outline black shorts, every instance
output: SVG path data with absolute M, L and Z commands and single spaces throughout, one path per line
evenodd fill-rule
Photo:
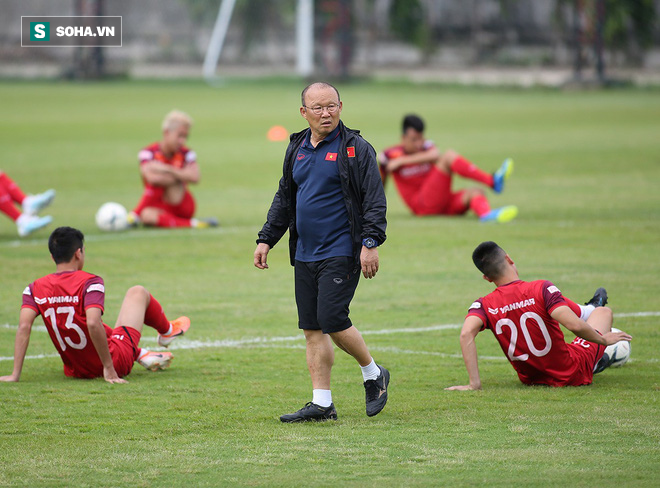
M 352 257 L 333 257 L 321 261 L 311 262 L 295 261 L 295 294 L 298 311 L 300 329 L 315 330 L 320 330 L 324 333 L 340 332 L 352 326 L 349 316 L 349 306 L 358 284 L 360 273 L 360 269 Z

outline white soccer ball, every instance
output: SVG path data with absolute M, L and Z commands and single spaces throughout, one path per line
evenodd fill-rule
M 611 367 L 620 367 L 628 361 L 630 357 L 631 349 L 630 342 L 622 340 L 616 343 L 606 347 L 605 352 L 612 360 Z M 615 328 L 611 328 L 613 332 L 620 332 L 620 330 Z
M 104 231 L 118 231 L 126 229 L 128 227 L 127 212 L 126 208 L 120 204 L 115 202 L 107 202 L 99 208 L 95 216 L 95 220 L 98 228 Z

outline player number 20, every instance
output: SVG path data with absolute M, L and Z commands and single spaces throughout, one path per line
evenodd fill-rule
M 529 351 L 536 357 L 542 357 L 549 353 L 552 346 L 552 341 L 546 325 L 541 317 L 537 314 L 533 312 L 526 312 L 520 318 L 520 330 L 521 330 Z M 527 361 L 529 358 L 529 354 L 522 354 L 517 356 L 514 354 L 518 338 L 518 329 L 513 321 L 506 318 L 499 320 L 496 324 L 495 330 L 498 335 L 502 334 L 502 330 L 503 326 L 507 326 L 511 330 L 511 334 L 509 346 L 507 354 L 511 361 Z M 541 349 L 537 349 L 532 340 L 527 325 L 527 319 L 533 319 L 539 327 L 545 341 L 545 346 Z
M 48 308 L 43 315 L 48 318 L 62 351 L 65 351 L 67 345 L 74 349 L 84 349 L 87 344 L 87 339 L 81 328 L 73 322 L 75 311 L 74 307 L 59 307 L 55 310 L 54 308 Z M 62 338 L 57 325 L 56 313 L 58 315 L 66 314 L 65 327 L 76 332 L 80 339 L 77 344 L 68 337 Z

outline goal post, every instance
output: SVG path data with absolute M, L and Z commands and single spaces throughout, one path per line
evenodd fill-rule
M 314 52 L 314 7 L 313 0 L 298 0 L 296 16 L 296 38 L 297 74 L 303 77 L 307 77 L 313 74 L 314 68 L 313 58 Z
M 314 0 L 297 0 L 296 13 L 296 69 L 298 76 L 309 77 L 314 71 Z M 212 83 L 217 79 L 216 74 L 217 67 L 234 9 L 236 0 L 222 0 L 206 53 L 203 65 L 203 77 L 207 82 Z
M 228 28 L 233 12 L 235 4 L 235 0 L 222 0 L 209 43 L 209 46 L 206 53 L 203 66 L 203 73 L 204 79 L 208 82 L 214 81 L 216 77 L 215 74 L 217 65 L 227 33 Z

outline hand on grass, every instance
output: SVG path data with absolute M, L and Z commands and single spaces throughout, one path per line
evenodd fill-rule
M 116 372 L 114 368 L 115 367 L 109 368 L 105 368 L 104 366 L 104 370 L 103 372 L 105 381 L 112 384 L 121 384 L 128 383 L 127 381 L 119 377 Z
M 481 390 L 481 386 L 477 387 L 470 385 L 456 385 L 458 386 L 454 386 L 445 388 L 445 390 L 450 391 L 464 391 Z

